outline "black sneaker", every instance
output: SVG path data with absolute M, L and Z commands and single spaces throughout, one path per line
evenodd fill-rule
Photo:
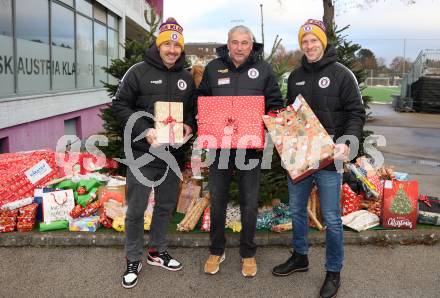
M 168 270 L 175 271 L 182 269 L 182 267 L 181 263 L 176 260 L 169 255 L 167 251 L 162 251 L 164 252 L 148 252 L 147 259 L 147 263 L 150 265 L 162 267 Z
M 127 260 L 127 268 L 123 276 L 122 281 L 122 286 L 125 288 L 130 288 L 134 287 L 137 283 L 138 279 L 138 275 L 141 270 L 142 266 L 142 262 L 138 261 L 131 262 Z
M 295 272 L 303 272 L 308 271 L 308 267 L 309 263 L 307 255 L 302 255 L 294 251 L 293 251 L 292 255 L 286 262 L 275 267 L 274 267 L 272 271 L 273 275 L 280 276 L 286 276 L 291 274 Z
M 320 293 L 320 297 L 323 298 L 332 298 L 336 297 L 339 288 L 341 284 L 340 273 L 341 272 L 333 272 L 327 271 L 325 280 L 321 288 Z

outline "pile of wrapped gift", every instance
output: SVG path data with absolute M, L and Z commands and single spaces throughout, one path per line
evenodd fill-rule
M 387 166 L 377 167 L 374 165 L 374 161 L 365 157 L 359 157 L 355 163 L 346 164 L 346 170 L 344 174 L 341 196 L 342 216 L 343 224 L 357 231 L 363 230 L 377 226 L 384 228 L 411 229 L 416 229 L 417 222 L 427 224 L 440 225 L 440 221 L 436 221 L 440 216 L 440 206 L 438 198 L 423 195 L 419 195 L 418 185 L 418 181 L 410 179 L 408 173 L 396 172 Z

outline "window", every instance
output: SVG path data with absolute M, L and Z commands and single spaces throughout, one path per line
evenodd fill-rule
M 93 87 L 93 30 L 92 21 L 82 16 L 77 15 L 77 30 L 76 34 L 77 48 L 77 64 L 76 68 L 77 76 L 77 88 L 89 88 Z
M 117 83 L 116 79 L 105 72 L 102 68 L 111 64 L 111 60 L 119 57 L 119 20 L 117 15 L 109 11 L 96 1 L 83 0 L 0 0 L 0 98 L 19 95 L 37 94 L 61 90 L 85 89 L 99 87 L 103 87 L 103 82 Z
M 119 47 L 119 43 L 118 41 L 119 37 L 118 32 L 110 29 L 108 29 L 108 65 L 111 65 L 111 60 L 114 59 L 118 58 Z M 113 84 L 117 84 L 117 79 L 109 74 L 109 83 Z
M 59 5 L 53 2 L 52 9 L 52 20 L 51 24 L 52 28 L 52 67 L 52 89 L 56 90 L 75 89 L 75 61 L 74 38 L 74 12 Z M 58 24 L 64 24 L 61 26 Z
M 73 0 L 58 0 L 60 1 L 72 7 L 73 7 Z
M 26 93 L 38 91 L 45 91 L 50 89 L 50 71 L 52 67 L 49 55 L 49 12 L 47 0 L 35 0 L 31 1 L 23 0 L 16 0 L 16 19 L 17 51 L 17 72 L 18 84 L 17 88 L 18 93 Z
M 109 12 L 108 15 L 107 19 L 107 23 L 109 27 L 114 29 L 117 30 L 118 30 L 118 20 L 117 16 L 116 16 L 113 14 Z
M 94 59 L 95 65 L 94 70 L 95 78 L 94 82 L 96 87 L 103 87 L 103 82 L 107 82 L 107 73 L 101 67 L 107 67 L 107 33 L 106 27 L 95 22 L 94 27 L 94 41 L 95 61 Z
M 78 134 L 80 129 L 79 130 L 80 122 L 80 117 L 77 117 L 65 120 L 64 121 L 64 134 L 67 135 L 75 135 L 80 138 L 82 137 Z
M 5 1 L 0 1 L 0 69 L 0 96 L 3 95 L 13 94 L 15 92 L 14 81 L 14 68 L 13 47 L 12 14 L 12 5 L 11 0 L 7 0 Z
M 107 15 L 106 8 L 105 8 L 98 3 L 96 2 L 94 2 L 94 7 L 93 11 L 94 15 L 94 18 L 99 21 L 106 24 L 107 22 Z
M 90 0 L 76 0 L 76 7 L 77 11 L 86 15 L 92 17 L 92 12 L 93 10 L 92 5 Z
M 0 154 L 4 153 L 8 153 L 9 151 L 9 141 L 8 137 L 2 137 L 4 138 L 0 138 Z

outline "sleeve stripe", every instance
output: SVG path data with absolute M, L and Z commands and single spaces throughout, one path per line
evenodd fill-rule
M 122 78 L 120 82 L 122 84 L 123 81 L 126 76 L 130 71 L 131 69 L 137 65 L 138 65 L 144 62 L 145 61 L 140 61 L 142 62 L 139 62 L 131 66 L 126 72 Z

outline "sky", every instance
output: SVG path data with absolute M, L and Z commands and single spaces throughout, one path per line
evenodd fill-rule
M 185 42 L 226 42 L 228 29 L 236 25 L 244 25 L 249 27 L 253 32 L 258 42 L 262 41 L 260 4 L 263 4 L 265 51 L 269 52 L 277 35 L 282 39 L 282 43 L 289 51 L 298 49 L 297 33 L 300 26 L 309 18 L 322 19 L 323 11 L 322 0 L 216 0 L 164 0 L 164 19 L 173 15 L 182 26 L 184 31 Z M 414 62 L 421 49 L 440 49 L 440 0 L 417 0 L 415 4 L 410 5 L 404 0 L 339 0 L 336 5 L 336 23 L 339 28 L 350 25 L 349 29 L 344 31 L 348 39 L 374 52 L 377 58 L 384 58 L 387 66 L 395 56 L 404 56 Z M 357 4 L 363 4 L 363 8 L 359 8 Z

